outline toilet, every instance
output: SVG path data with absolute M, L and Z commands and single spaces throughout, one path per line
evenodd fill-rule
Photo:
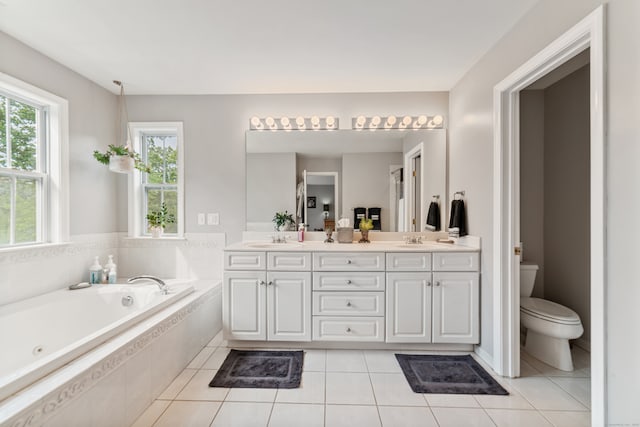
M 572 355 L 570 351 L 569 340 L 578 338 L 582 335 L 584 330 L 580 318 L 573 310 L 554 302 L 538 298 L 531 297 L 538 269 L 537 265 L 521 263 L 520 268 L 520 323 L 526 330 L 525 349 L 527 353 L 551 366 L 564 371 L 573 371 Z

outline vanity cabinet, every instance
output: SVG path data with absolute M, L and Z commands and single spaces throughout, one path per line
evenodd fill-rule
M 387 273 L 386 311 L 386 342 L 436 343 L 463 343 L 474 344 L 479 342 L 479 290 L 478 253 L 473 253 L 433 253 L 435 272 L 426 271 L 425 264 L 416 262 L 420 254 L 387 254 L 387 258 L 394 257 L 398 259 L 396 270 L 404 271 Z M 415 272 L 403 272 L 412 266 Z M 393 267 L 388 266 L 386 271 L 393 270 Z M 441 271 L 448 269 L 454 271 Z M 406 257 L 406 261 L 401 260 Z
M 223 319 L 226 338 L 240 340 L 311 341 L 311 278 L 309 253 L 296 253 L 254 254 L 248 256 L 226 256 L 228 268 L 224 275 Z M 262 265 L 266 268 L 262 271 L 234 271 L 234 265 L 244 266 L 248 264 L 253 266 Z M 256 260 L 260 259 L 268 260 L 268 266 L 265 261 L 252 263 L 251 259 Z M 233 261 L 242 260 L 239 264 Z

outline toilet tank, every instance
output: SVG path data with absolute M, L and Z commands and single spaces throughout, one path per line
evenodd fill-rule
M 520 297 L 530 297 L 532 294 L 535 282 L 535 279 L 539 266 L 534 264 L 520 263 Z

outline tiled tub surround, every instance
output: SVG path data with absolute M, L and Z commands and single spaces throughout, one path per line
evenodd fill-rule
M 471 350 L 479 341 L 479 251 L 477 247 L 429 242 L 421 244 L 406 244 L 397 241 L 373 242 L 369 244 L 327 244 L 317 241 L 281 244 L 256 241 L 236 244 L 226 247 L 223 308 L 224 337 L 236 346 L 294 346 L 303 343 L 305 348 L 417 348 Z
M 201 280 L 192 282 L 196 291 L 190 294 L 114 337 L 16 394 L 0 402 L 0 426 L 123 426 L 131 424 L 186 366 L 189 362 L 213 337 L 221 328 L 221 287 L 219 281 Z

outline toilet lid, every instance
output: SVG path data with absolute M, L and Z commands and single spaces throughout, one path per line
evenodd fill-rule
M 523 297 L 520 304 L 521 310 L 529 314 L 558 323 L 569 324 L 580 324 L 581 322 L 579 316 L 572 310 L 564 306 L 551 301 L 538 298 L 528 297 Z

